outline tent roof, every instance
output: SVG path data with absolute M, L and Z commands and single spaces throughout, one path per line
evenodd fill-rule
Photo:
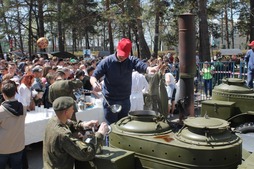
M 99 57 L 109 56 L 110 55 L 110 51 L 99 51 L 98 56 Z
M 243 52 L 239 49 L 220 49 L 221 56 L 222 55 L 241 55 L 242 53 Z

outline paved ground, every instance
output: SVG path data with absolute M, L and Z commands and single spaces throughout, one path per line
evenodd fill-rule
M 254 151 L 254 133 L 247 133 L 245 134 L 237 134 L 242 138 L 243 142 L 243 148 L 247 150 L 248 150 L 248 151 L 253 153 Z
M 29 169 L 41 169 L 43 168 L 42 151 L 42 142 L 38 142 L 40 143 L 31 144 L 31 146 L 30 144 L 31 150 L 27 150 L 28 161 L 29 165 Z
M 29 145 L 29 149 L 31 150 L 26 150 L 27 152 L 27 156 L 29 165 L 29 169 L 41 169 L 43 168 L 42 151 L 42 142 L 38 142 L 40 143 L 36 143 Z M 7 165 L 6 169 L 10 169 Z

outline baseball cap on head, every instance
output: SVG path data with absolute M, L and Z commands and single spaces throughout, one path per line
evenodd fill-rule
M 38 65 L 33 68 L 32 69 L 33 74 L 35 72 L 42 72 L 42 70 L 43 70 L 41 66 Z
M 127 57 L 125 58 L 129 57 L 132 47 L 132 43 L 129 39 L 125 38 L 124 38 L 120 40 L 117 47 L 117 55 L 120 56 Z
M 253 41 L 249 44 L 247 45 L 249 46 L 254 46 L 254 41 Z

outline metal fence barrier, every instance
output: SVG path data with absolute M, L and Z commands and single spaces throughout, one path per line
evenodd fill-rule
M 221 84 L 223 78 L 238 78 L 242 79 L 246 81 L 247 77 L 247 67 L 245 62 L 240 62 L 240 64 L 235 64 L 235 62 L 230 61 L 226 62 L 222 61 L 217 61 L 213 62 L 208 62 L 208 63 L 211 67 L 213 69 L 212 80 L 212 88 L 214 88 L 216 86 Z M 205 95 L 204 88 L 204 81 L 202 76 L 200 73 L 202 69 L 204 66 L 204 62 L 199 62 L 197 65 L 196 76 L 194 80 L 195 92 L 195 100 L 200 101 L 204 100 L 211 99 L 211 97 L 207 98 Z

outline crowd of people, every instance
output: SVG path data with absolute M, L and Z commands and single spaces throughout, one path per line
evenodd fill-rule
M 25 58 L 19 58 L 15 57 L 15 61 L 9 61 L 5 59 L 0 60 L 0 83 L 1 95 L 0 100 L 1 104 L 0 109 L 0 168 L 4 168 L 8 164 L 12 169 L 28 168 L 25 152 L 25 141 L 24 131 L 26 113 L 35 109 L 35 106 L 43 106 L 46 108 L 53 108 L 56 115 L 50 119 L 45 130 L 45 137 L 43 141 L 43 165 L 47 168 L 63 168 L 70 169 L 75 164 L 77 168 L 82 168 L 82 161 L 86 161 L 94 158 L 96 152 L 105 137 L 109 129 L 109 125 L 128 115 L 129 111 L 150 110 L 157 111 L 167 115 L 168 119 L 172 118 L 176 109 L 175 102 L 175 98 L 179 84 L 179 59 L 171 54 L 166 54 L 156 58 L 152 57 L 147 60 L 141 60 L 138 58 L 130 55 L 132 47 L 132 43 L 128 38 L 124 38 L 119 41 L 115 53 L 104 58 L 97 59 L 83 60 L 83 58 L 73 58 L 49 57 L 45 55 L 37 55 L 32 61 Z M 90 95 L 96 98 L 101 97 L 100 91 L 107 101 L 104 100 L 103 107 L 105 122 L 98 124 L 98 120 L 92 120 L 88 122 L 77 122 L 75 114 L 78 110 L 76 105 L 77 97 L 76 93 Z M 197 67 L 199 68 L 197 72 L 202 78 L 204 86 L 204 91 L 207 98 L 211 97 L 214 80 L 219 82 L 215 75 L 214 77 L 215 72 L 221 71 L 220 60 L 213 63 L 209 62 L 200 62 L 199 58 L 197 53 L 196 59 Z M 245 60 L 248 65 L 248 76 L 247 85 L 253 89 L 253 54 L 254 40 L 248 45 L 252 48 L 246 53 Z M 84 136 L 81 132 L 94 127 L 98 129 L 94 136 L 95 141 L 84 140 Z M 116 113 L 112 110 L 110 105 L 121 105 L 121 109 Z M 202 79 L 197 78 L 194 85 Z
M 89 145 L 94 143 L 86 142 L 72 134 L 91 127 L 98 127 L 98 134 L 95 135 L 96 143 L 100 143 L 108 130 L 108 126 L 123 117 L 127 116 L 129 111 L 143 110 L 145 106 L 144 93 L 149 93 L 151 83 L 145 75 L 151 74 L 160 74 L 163 80 L 166 74 L 170 74 L 169 69 L 175 75 L 177 69 L 173 64 L 173 59 L 167 56 L 159 58 L 152 58 L 146 61 L 142 60 L 130 55 L 132 44 L 129 39 L 123 38 L 118 44 L 115 54 L 111 55 L 99 60 L 93 59 L 88 61 L 76 59 L 62 59 L 57 57 L 37 56 L 31 61 L 26 58 L 15 58 L 15 62 L 2 59 L 0 62 L 1 97 L 0 116 L 0 135 L 5 137 L 5 142 L 0 147 L 0 168 L 4 168 L 8 164 L 13 168 L 28 168 L 25 153 L 24 132 L 25 118 L 27 111 L 35 110 L 35 106 L 43 106 L 46 108 L 53 108 L 56 115 L 50 120 L 45 132 L 45 138 L 43 142 L 43 161 L 45 167 L 50 168 L 62 168 L 63 163 L 61 159 L 66 159 L 64 165 L 68 168 L 78 161 L 85 161 L 93 158 L 98 147 Z M 93 97 L 99 97 L 98 91 L 102 93 L 108 101 L 110 105 L 115 104 L 119 104 L 123 107 L 119 113 L 113 113 L 104 100 L 103 107 L 106 122 L 99 125 L 96 119 L 86 123 L 77 122 L 75 115 L 77 108 L 75 104 L 75 91 L 84 91 Z M 172 104 L 174 85 L 174 78 L 167 78 L 165 87 L 169 86 L 166 103 Z M 7 127 L 10 133 L 4 133 L 2 128 Z M 69 152 L 81 152 L 79 154 L 71 153 Z M 53 153 L 52 150 L 51 146 L 55 147 Z M 13 140 L 12 144 L 7 140 Z M 68 145 L 74 145 L 73 149 Z M 60 141 L 56 145 L 56 140 Z M 12 120 L 7 119 L 10 116 Z M 18 142 L 21 144 L 14 145 Z M 143 85 L 140 85 L 141 81 Z
M 74 164 L 78 165 L 82 165 L 82 161 L 93 159 L 99 146 L 109 129 L 109 125 L 128 115 L 129 111 L 148 110 L 153 110 L 166 114 L 169 119 L 174 116 L 175 108 L 175 97 L 178 89 L 179 73 L 179 59 L 171 54 L 166 54 L 157 58 L 152 57 L 148 60 L 141 60 L 138 58 L 130 55 L 132 47 L 132 43 L 128 38 L 124 38 L 119 41 L 115 53 L 102 59 L 81 60 L 77 59 L 62 59 L 57 57 L 47 58 L 49 57 L 37 56 L 31 61 L 25 58 L 16 58 L 15 62 L 4 59 L 0 60 L 1 99 L 0 114 L 0 136 L 3 138 L 0 147 L 0 168 L 5 168 L 7 162 L 13 169 L 28 168 L 24 151 L 25 147 L 24 142 L 25 138 L 24 133 L 25 118 L 27 111 L 32 111 L 37 106 L 43 105 L 46 109 L 52 107 L 55 112 L 56 116 L 51 118 L 46 128 L 43 144 L 43 163 L 45 168 L 72 168 Z M 87 122 L 77 122 L 75 112 L 77 112 L 75 91 L 83 94 L 84 90 L 86 94 L 96 98 L 100 97 L 100 91 L 107 101 L 103 101 L 103 108 L 105 120 L 102 124 L 98 124 L 98 120 L 94 120 Z M 212 96 L 212 81 L 215 68 L 205 61 L 201 68 L 198 72 L 204 81 L 204 88 L 206 96 Z M 80 132 L 93 127 L 99 128 L 94 137 L 95 142 L 84 140 L 84 136 L 80 137 Z M 113 112 L 110 106 L 115 104 L 122 106 L 118 113 Z M 252 64 L 253 50 L 250 50 L 246 56 L 249 56 L 249 65 Z M 252 80 L 248 78 L 250 88 Z M 254 47 L 254 42 L 248 46 Z
M 236 76 L 237 74 L 238 78 L 245 79 L 244 75 L 247 68 L 247 65 L 245 69 L 246 62 L 247 64 L 246 57 L 249 52 L 247 52 L 246 56 L 242 55 L 237 57 L 236 55 L 229 56 L 225 56 L 218 53 L 212 58 L 211 57 L 211 61 L 198 62 L 197 60 L 196 65 L 196 76 L 194 80 L 195 91 L 196 95 L 201 94 L 205 97 L 202 98 L 202 100 L 212 99 L 212 91 L 214 87 L 221 84 L 224 78 L 232 78 Z M 246 82 L 246 83 L 248 87 L 248 82 Z M 198 58 L 198 55 L 195 57 Z M 195 59 L 198 60 L 200 59 Z

